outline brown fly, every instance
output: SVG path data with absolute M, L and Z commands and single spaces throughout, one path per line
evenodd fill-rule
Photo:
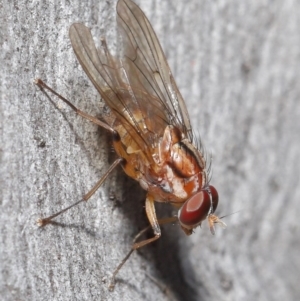
M 117 6 L 117 18 L 118 26 L 121 31 L 122 53 L 121 57 L 112 56 L 107 47 L 105 39 L 102 39 L 101 47 L 97 50 L 89 28 L 82 24 L 76 23 L 71 26 L 69 33 L 73 49 L 82 67 L 109 108 L 111 113 L 109 117 L 102 121 L 81 111 L 63 97 L 54 91 L 38 78 L 35 82 L 41 87 L 50 90 L 72 108 L 78 114 L 112 133 L 114 149 L 119 157 L 111 166 L 90 192 L 85 195 L 82 200 L 49 217 L 38 220 L 41 226 L 46 225 L 55 217 L 76 205 L 89 199 L 102 184 L 116 166 L 121 165 L 126 174 L 140 183 L 141 187 L 147 191 L 145 206 L 147 216 L 154 234 L 152 238 L 136 242 L 139 238 L 148 228 L 139 233 L 136 237 L 131 250 L 114 272 L 110 288 L 114 286 L 114 279 L 117 273 L 133 251 L 158 239 L 161 235 L 160 225 L 165 223 L 178 221 L 183 231 L 188 235 L 206 219 L 211 231 L 214 235 L 214 223 L 225 225 L 214 213 L 218 204 L 218 192 L 210 183 L 209 173 L 210 167 L 207 161 L 202 148 L 196 143 L 185 103 L 177 87 L 157 37 L 149 21 L 139 7 L 130 0 L 119 0 Z M 158 220 L 155 210 L 155 202 L 167 202 L 178 208 L 178 216 Z

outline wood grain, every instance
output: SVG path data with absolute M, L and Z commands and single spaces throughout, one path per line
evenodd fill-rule
M 42 91 L 32 83 L 34 78 L 40 77 L 84 111 L 99 116 L 104 109 L 102 101 L 78 64 L 72 50 L 68 36 L 68 28 L 74 22 L 80 21 L 91 27 L 95 39 L 106 34 L 115 50 L 115 1 L 41 1 L 3 2 L 0 14 L 1 71 L 0 76 L 0 140 L 0 204 L 0 295 L 5 300 L 296 300 L 300 298 L 299 277 L 300 263 L 299 250 L 300 246 L 298 214 L 300 210 L 299 156 L 300 152 L 300 67 L 300 4 L 297 0 L 279 1 L 210 1 L 206 0 L 174 1 L 138 1 L 156 30 L 182 93 L 186 100 L 194 128 L 213 157 L 213 173 L 212 184 L 217 187 L 220 197 L 218 214 L 225 215 L 240 211 L 223 219 L 229 225 L 226 230 L 218 229 L 215 236 L 211 236 L 206 225 L 187 238 L 177 226 L 165 226 L 158 242 L 133 255 L 119 274 L 115 291 L 111 293 L 107 288 L 107 278 L 128 250 L 135 234 L 147 224 L 143 208 L 144 194 L 136 183 L 125 177 L 120 169 L 112 175 L 100 191 L 86 204 L 70 211 L 56 220 L 58 224 L 39 229 L 34 222 L 38 217 L 50 214 L 77 200 L 90 189 L 107 169 L 114 156 L 106 133 L 76 116 L 55 97 Z M 165 205 L 158 209 L 161 216 L 166 213 Z M 160 285 L 150 279 L 148 275 L 155 278 Z

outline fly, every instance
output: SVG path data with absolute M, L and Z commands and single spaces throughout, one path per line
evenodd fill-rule
M 101 47 L 97 50 L 89 28 L 77 22 L 70 27 L 69 34 L 73 49 L 83 69 L 109 108 L 111 114 L 102 121 L 81 111 L 66 99 L 49 87 L 40 78 L 34 82 L 41 87 L 49 90 L 61 99 L 79 115 L 88 120 L 109 131 L 113 137 L 113 145 L 118 157 L 108 170 L 90 191 L 78 202 L 51 216 L 39 220 L 39 225 L 44 226 L 57 216 L 82 202 L 87 201 L 103 183 L 116 166 L 121 165 L 126 174 L 140 183 L 141 187 L 147 191 L 145 206 L 147 216 L 154 235 L 148 239 L 137 241 L 148 228 L 140 232 L 136 237 L 130 251 L 113 273 L 110 288 L 113 288 L 115 276 L 134 250 L 142 247 L 160 238 L 161 234 L 160 225 L 170 222 L 179 222 L 182 229 L 187 235 L 191 235 L 194 229 L 207 219 L 212 234 L 214 234 L 214 224 L 219 223 L 222 227 L 226 226 L 214 213 L 218 204 L 218 192 L 210 183 L 209 171 L 211 166 L 207 162 L 202 148 L 196 145 L 186 105 L 177 87 L 157 37 L 149 21 L 139 7 L 130 0 L 119 0 L 117 6 L 117 21 L 121 34 L 123 50 L 121 58 L 113 57 L 107 47 L 105 39 L 101 38 Z M 155 202 L 167 202 L 178 208 L 178 215 L 158 220 L 155 210 Z

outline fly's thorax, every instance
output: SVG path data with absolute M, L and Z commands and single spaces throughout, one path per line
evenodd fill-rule
M 200 173 L 188 178 L 184 178 L 180 175 L 176 174 L 172 168 L 167 164 L 163 167 L 165 172 L 159 175 L 150 169 L 143 173 L 139 172 L 135 178 L 140 183 L 141 187 L 153 195 L 155 201 L 162 202 L 167 202 L 171 203 L 175 205 L 178 204 L 178 205 L 182 204 L 189 198 L 198 191 L 201 190 L 204 174 Z
M 149 161 L 142 150 L 131 148 L 131 144 L 126 145 L 123 143 L 123 148 L 115 151 L 125 159 L 123 167 L 126 174 L 138 181 L 143 189 L 151 193 L 154 197 L 156 201 L 169 202 L 180 204 L 185 202 L 185 201 L 204 187 L 207 182 L 207 172 L 205 168 L 205 161 L 203 156 L 199 150 L 189 141 L 179 129 L 173 126 L 167 126 L 162 137 L 158 139 L 156 147 L 152 149 L 152 161 Z M 123 141 L 122 131 L 118 128 L 121 133 L 121 140 Z
M 183 139 L 183 140 L 176 143 L 171 147 L 170 152 L 170 156 L 168 162 L 173 169 L 184 178 L 188 178 L 205 170 L 205 161 L 202 155 L 196 147 L 187 139 Z
M 187 185 L 195 177 L 199 179 L 199 175 L 201 178 L 199 185 L 204 186 L 207 181 L 206 162 L 203 155 L 199 149 L 192 143 L 185 136 L 180 130 L 173 126 L 168 126 L 165 131 L 164 136 L 160 144 L 160 153 L 161 159 L 164 163 L 168 165 L 168 173 L 170 173 L 170 168 L 172 171 L 172 178 L 175 175 L 180 178 L 184 179 Z
M 160 140 L 155 151 L 153 153 L 153 159 L 154 163 L 149 166 L 149 168 L 144 168 L 140 174 L 141 176 L 139 180 L 142 187 L 148 191 L 154 196 L 156 201 L 179 203 L 183 203 L 187 199 L 200 190 L 201 190 L 207 181 L 207 173 L 205 167 L 205 161 L 201 153 L 184 135 L 180 130 L 173 126 L 167 126 L 163 136 Z

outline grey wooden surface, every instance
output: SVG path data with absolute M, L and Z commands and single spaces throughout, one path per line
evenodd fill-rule
M 218 189 L 220 196 L 219 214 L 224 215 L 240 211 L 223 219 L 229 225 L 226 230 L 219 229 L 213 237 L 205 225 L 187 238 L 177 226 L 164 226 L 161 240 L 133 255 L 121 271 L 114 293 L 107 290 L 107 278 L 129 249 L 133 237 L 146 223 L 143 205 L 143 193 L 136 183 L 125 177 L 119 168 L 87 204 L 75 208 L 57 219 L 58 224 L 39 229 L 34 222 L 39 216 L 48 215 L 80 198 L 104 173 L 113 159 L 110 141 L 102 130 L 76 116 L 53 95 L 46 94 L 32 84 L 33 78 L 40 77 L 85 111 L 98 116 L 104 108 L 102 102 L 76 60 L 70 45 L 68 29 L 73 22 L 80 21 L 91 27 L 94 36 L 107 35 L 115 50 L 115 1 L 22 1 L 2 1 L 0 13 L 0 88 L 1 154 L 0 177 L 1 208 L 0 215 L 0 293 L 2 300 L 267 300 L 296 300 L 300 298 L 299 276 L 300 264 L 299 220 L 300 202 L 299 180 L 300 156 L 300 2 L 296 0 L 254 1 L 212 1 L 208 0 L 172 1 L 137 1 L 150 19 L 158 34 L 180 89 L 186 100 L 194 128 L 199 133 L 207 149 L 213 156 L 213 183 Z M 151 280 L 148 275 L 154 277 L 160 285 Z M 160 286 L 168 288 L 166 294 Z

